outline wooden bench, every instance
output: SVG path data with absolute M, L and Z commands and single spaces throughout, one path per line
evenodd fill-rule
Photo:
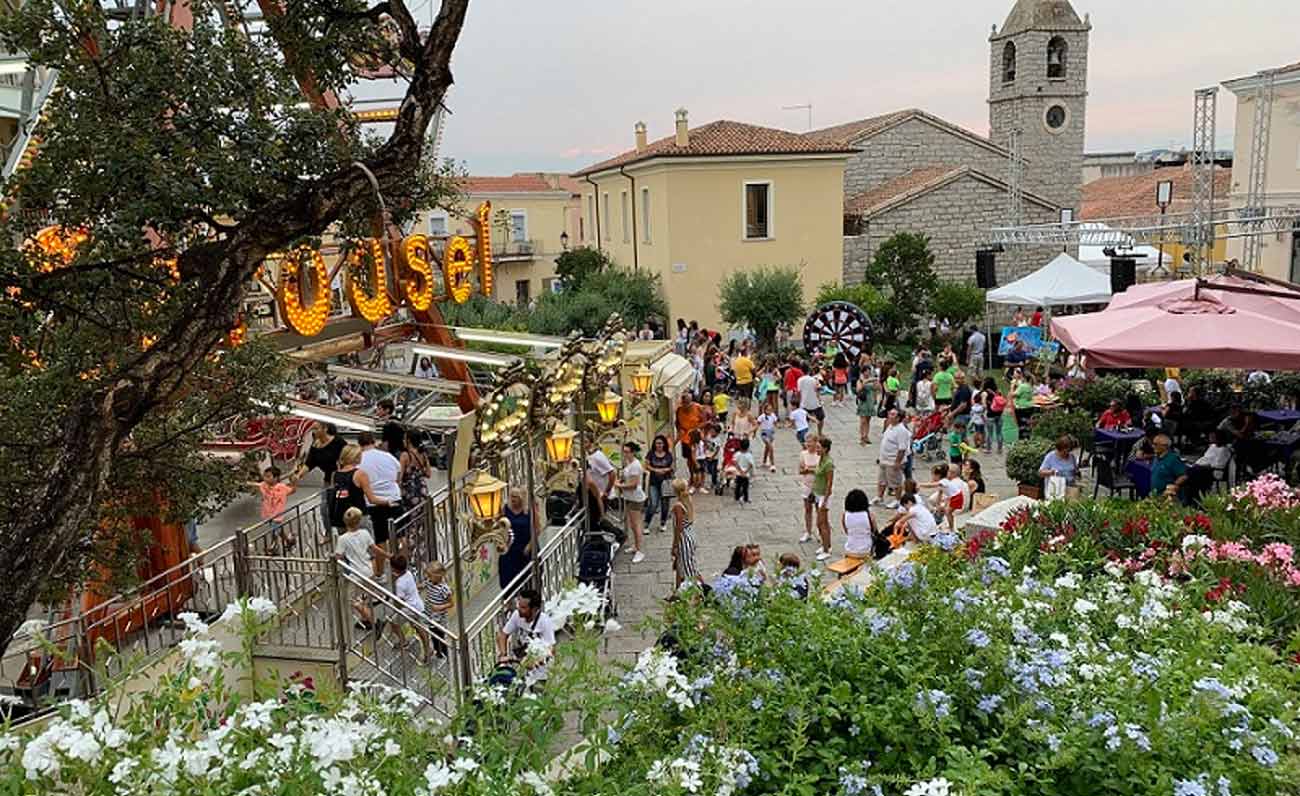
M 846 556 L 846 557 L 827 565 L 827 570 L 835 575 L 837 579 L 846 577 L 852 574 L 858 570 L 870 560 L 868 559 L 860 559 Z

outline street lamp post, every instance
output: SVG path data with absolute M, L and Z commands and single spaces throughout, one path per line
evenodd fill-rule
M 1165 269 L 1164 262 L 1164 243 L 1165 239 L 1164 220 L 1167 209 L 1172 202 L 1173 192 L 1173 180 L 1164 180 L 1157 183 L 1156 202 L 1161 212 L 1161 232 L 1158 245 L 1159 255 L 1157 267 L 1162 273 Z

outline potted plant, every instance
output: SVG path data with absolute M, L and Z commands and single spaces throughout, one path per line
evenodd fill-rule
M 1054 446 L 1054 440 L 1032 436 L 1018 441 L 1009 448 L 1006 457 L 1006 467 L 1008 476 L 1019 484 L 1018 494 L 1036 499 L 1042 499 L 1042 479 L 1038 471 L 1044 457 Z

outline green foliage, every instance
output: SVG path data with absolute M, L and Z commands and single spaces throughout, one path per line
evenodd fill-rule
M 882 242 L 866 272 L 866 281 L 881 290 L 886 296 L 893 311 L 881 320 L 885 337 L 897 337 L 915 327 L 919 318 L 927 309 L 937 280 L 933 271 L 934 257 L 928 248 L 929 237 L 916 233 L 899 233 Z
M 1057 408 L 1044 411 L 1036 414 L 1031 423 L 1031 435 L 1054 441 L 1061 436 L 1069 436 L 1079 448 L 1090 449 L 1094 438 L 1095 416 L 1086 411 Z
M 603 251 L 589 247 L 581 247 L 562 253 L 556 260 L 556 274 L 561 280 L 565 290 L 578 290 L 582 288 L 589 277 L 601 273 L 614 267 L 614 263 Z
M 1141 392 L 1133 388 L 1131 380 L 1118 376 L 1106 376 L 1099 378 L 1072 380 L 1060 388 L 1057 393 L 1064 407 L 1072 409 L 1080 409 L 1097 417 L 1106 408 L 1111 400 L 1127 401 L 1129 397 L 1135 395 L 1146 405 L 1152 405 L 1159 402 L 1159 396 L 1154 390 L 1150 392 Z
M 724 278 L 719 288 L 719 310 L 723 321 L 734 326 L 744 326 L 754 332 L 762 348 L 769 350 L 774 346 L 776 331 L 781 324 L 796 326 L 803 318 L 804 312 L 802 279 L 795 268 L 762 267 L 757 269 L 733 271 Z
M 963 327 L 969 320 L 982 316 L 985 310 L 985 290 L 970 284 L 951 282 L 939 282 L 930 297 L 929 314 L 937 318 L 947 318 L 953 328 Z
M 1041 484 L 1042 478 L 1039 474 L 1039 468 L 1045 455 L 1053 449 L 1055 440 L 1044 437 L 1031 435 L 1016 442 L 1007 450 L 1006 465 L 1008 477 L 1019 484 L 1036 485 Z
M 574 331 L 595 335 L 612 313 L 620 314 L 628 328 L 638 328 L 650 317 L 666 317 L 667 311 L 657 275 L 614 267 L 586 274 L 579 287 L 539 296 L 534 306 L 521 308 L 516 305 L 476 296 L 461 305 L 446 305 L 444 315 L 448 324 L 564 336 Z
M 838 301 L 850 303 L 861 309 L 872 319 L 886 312 L 889 303 L 881 291 L 870 285 L 863 283 L 855 285 L 842 285 L 838 283 L 828 283 L 820 286 L 815 302 L 818 306 L 828 303 Z

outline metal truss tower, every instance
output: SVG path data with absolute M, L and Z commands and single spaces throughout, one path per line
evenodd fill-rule
M 1214 210 L 1214 174 L 1217 98 L 1218 86 L 1200 89 L 1195 92 L 1192 158 L 1193 193 L 1191 227 L 1185 236 L 1188 249 L 1192 254 L 1194 267 L 1198 273 L 1204 272 L 1208 265 L 1215 236 L 1213 220 Z
M 1259 73 L 1254 98 L 1252 136 L 1250 146 L 1250 166 L 1245 205 L 1242 212 L 1243 218 L 1256 227 L 1255 220 L 1266 216 L 1267 192 L 1267 175 L 1272 109 L 1274 102 L 1276 71 L 1268 70 Z M 1259 234 L 1253 234 L 1245 238 L 1242 265 L 1248 271 L 1260 271 L 1263 242 L 1263 228 L 1259 225 Z
M 1022 157 L 1022 131 L 1018 128 L 1009 132 L 1008 139 L 1008 149 L 1010 153 L 1008 179 L 1008 213 L 1009 223 L 1014 226 L 1023 225 L 1024 171 L 1024 165 Z

